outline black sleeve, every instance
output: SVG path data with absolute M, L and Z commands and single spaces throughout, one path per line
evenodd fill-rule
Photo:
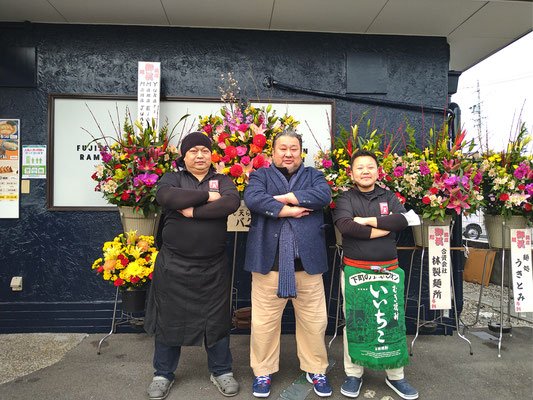
M 213 219 L 226 217 L 236 211 L 240 205 L 240 198 L 236 187 L 231 178 L 226 177 L 222 177 L 219 181 L 221 198 L 215 201 L 195 207 L 193 211 L 193 218 L 204 219 Z
M 346 236 L 358 239 L 370 239 L 372 227 L 364 225 L 359 224 L 355 222 L 351 219 L 346 217 L 341 218 L 336 220 L 335 225 L 344 237 Z
M 381 216 L 377 217 L 377 228 L 380 229 L 392 232 L 398 232 L 406 228 L 408 225 L 407 219 L 401 214 L 389 214 L 391 215 Z
M 164 209 L 179 210 L 193 206 L 196 206 L 205 203 L 209 197 L 208 191 L 193 189 L 187 189 L 179 187 L 179 182 L 177 178 L 170 173 L 165 173 L 161 178 L 157 185 L 156 198 L 157 201 Z

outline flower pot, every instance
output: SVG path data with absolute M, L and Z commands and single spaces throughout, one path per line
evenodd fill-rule
M 158 228 L 161 213 L 150 214 L 146 217 L 140 214 L 133 212 L 133 207 L 125 206 L 118 206 L 119 210 L 124 232 L 128 232 L 132 230 L 136 230 L 138 235 L 151 236 L 155 236 Z
M 436 220 L 431 220 L 427 218 L 423 219 L 421 215 L 419 215 L 421 222 L 422 220 L 422 225 L 412 226 L 415 245 L 421 247 L 428 247 L 428 226 L 450 226 L 452 219 L 452 215 L 445 215 L 444 221 Z M 421 231 L 423 227 L 423 232 Z
M 494 248 L 500 248 L 505 247 L 506 249 L 510 249 L 510 229 L 514 229 L 527 228 L 527 219 L 521 216 L 510 216 L 507 220 L 501 215 L 491 215 L 485 214 L 485 224 L 487 232 L 490 246 Z M 503 231 L 503 224 L 505 221 L 505 231 Z M 502 244 L 502 234 L 504 236 L 503 247 Z
M 146 289 L 131 289 L 122 292 L 122 311 L 128 313 L 139 312 L 143 312 L 145 308 L 146 294 Z

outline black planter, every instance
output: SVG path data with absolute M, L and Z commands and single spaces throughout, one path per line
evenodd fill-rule
M 145 310 L 146 292 L 148 292 L 144 289 L 136 289 L 134 290 L 127 290 L 122 292 L 122 311 L 129 313 L 138 312 L 142 312 Z

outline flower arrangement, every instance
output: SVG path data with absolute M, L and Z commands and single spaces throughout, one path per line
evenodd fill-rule
M 329 208 L 334 210 L 337 197 L 343 192 L 353 188 L 353 183 L 350 177 L 350 173 L 351 167 L 350 163 L 352 154 L 359 149 L 374 151 L 376 155 L 381 156 L 385 152 L 389 152 L 392 142 L 387 140 L 388 136 L 385 132 L 378 133 L 376 129 L 370 128 L 370 119 L 366 123 L 366 132 L 363 136 L 361 132 L 362 122 L 366 115 L 366 111 L 357 122 L 359 123 L 354 124 L 349 131 L 340 125 L 340 135 L 335 137 L 331 136 L 331 149 L 320 149 L 315 155 L 315 168 L 323 172 L 327 181 L 330 186 L 332 197 Z M 383 145 L 383 151 L 380 151 L 380 145 Z
M 266 107 L 256 108 L 249 104 L 245 107 L 235 98 L 238 93 L 237 83 L 229 73 L 227 81 L 228 83 L 225 89 L 219 87 L 224 102 L 219 115 L 200 116 L 198 130 L 205 132 L 213 141 L 212 152 L 212 162 L 218 173 L 224 174 L 232 177 L 242 198 L 246 186 L 251 172 L 262 167 L 268 167 L 271 163 L 272 143 L 276 134 L 287 129 L 295 129 L 299 123 L 292 116 L 286 115 L 277 117 L 270 104 Z M 226 78 L 222 74 L 223 81 Z
M 521 124 L 515 140 L 510 141 L 506 151 L 498 152 L 487 150 L 482 156 L 482 168 L 484 172 L 482 187 L 485 200 L 484 205 L 485 212 L 490 215 L 502 215 L 507 217 L 514 215 L 525 217 L 529 222 L 533 221 L 533 155 L 526 155 L 527 146 L 533 138 L 528 133 L 525 124 Z
M 114 143 L 110 144 L 106 136 L 96 139 L 100 152 L 102 162 L 95 166 L 95 171 L 91 178 L 98 183 L 94 190 L 101 192 L 108 202 L 120 206 L 131 206 L 135 211 L 145 216 L 159 211 L 159 207 L 155 200 L 155 186 L 159 178 L 168 170 L 174 167 L 174 160 L 178 157 L 176 145 L 170 145 L 167 124 L 158 131 L 153 129 L 154 121 L 144 129 L 137 121 L 134 126 L 129 122 L 131 118 L 126 117 L 123 127 L 123 133 L 117 132 L 117 137 L 112 139 Z
M 105 242 L 103 249 L 103 257 L 94 261 L 92 268 L 102 278 L 123 290 L 134 288 L 140 289 L 146 288 L 151 280 L 155 262 L 158 252 L 154 246 L 154 238 L 151 236 L 137 236 L 135 231 L 131 231 L 125 234 L 121 234 L 112 241 Z
M 465 142 L 465 130 L 457 136 L 452 147 L 449 142 L 447 123 L 439 130 L 430 129 L 429 144 L 423 148 L 418 148 L 414 136 L 414 130 L 407 124 L 406 131 L 409 135 L 409 141 L 406 145 L 403 155 L 389 154 L 384 157 L 380 171 L 381 185 L 392 190 L 407 209 L 412 209 L 424 218 L 443 221 L 446 214 L 474 214 L 480 209 L 483 198 L 481 192 L 482 170 L 474 160 L 473 156 L 469 154 L 474 146 L 473 141 L 469 143 Z

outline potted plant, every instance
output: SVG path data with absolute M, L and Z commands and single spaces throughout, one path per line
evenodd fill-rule
M 286 115 L 277 117 L 270 104 L 266 107 L 257 108 L 249 104 L 245 106 L 237 97 L 239 90 L 237 83 L 229 73 L 226 88 L 219 87 L 222 94 L 221 100 L 225 102 L 220 111 L 220 115 L 199 116 L 198 130 L 206 133 L 212 140 L 212 162 L 218 173 L 224 174 L 232 177 L 242 199 L 251 172 L 262 167 L 267 167 L 271 164 L 272 142 L 275 135 L 286 129 L 295 129 L 299 123 L 292 116 Z
M 158 131 L 154 130 L 155 121 L 143 128 L 138 121 L 133 126 L 130 122 L 132 118 L 127 113 L 122 132 L 118 132 L 115 138 L 103 135 L 99 138 L 93 138 L 99 146 L 102 162 L 95 166 L 95 171 L 91 177 L 97 184 L 94 191 L 100 191 L 108 203 L 118 205 L 125 232 L 133 229 L 144 235 L 153 235 L 157 228 L 161 210 L 155 199 L 156 184 L 160 177 L 168 170 L 175 168 L 174 160 L 178 157 L 176 146 L 169 144 L 170 138 L 166 124 Z
M 438 131 L 431 128 L 427 146 L 418 147 L 414 137 L 414 130 L 407 124 L 406 132 L 410 135 L 404 152 L 401 156 L 395 153 L 386 155 L 382 163 L 381 184 L 393 191 L 408 210 L 412 209 L 423 219 L 423 225 L 413 227 L 416 246 L 424 246 L 428 225 L 449 225 L 453 216 L 464 214 L 474 214 L 480 209 L 483 198 L 481 190 L 482 171 L 470 153 L 473 149 L 474 144 L 465 142 L 465 131 L 458 135 L 452 145 L 449 141 L 447 123 Z
M 144 310 L 146 291 L 151 281 L 155 262 L 158 252 L 154 246 L 154 240 L 153 236 L 138 236 L 135 231 L 130 231 L 125 234 L 121 234 L 112 241 L 105 242 L 103 248 L 103 256 L 94 261 L 92 268 L 103 279 L 118 288 L 122 292 L 123 312 L 139 312 Z
M 533 138 L 528 134 L 525 124 L 521 124 L 515 139 L 510 141 L 505 151 L 495 152 L 487 149 L 482 156 L 482 167 L 484 171 L 482 187 L 485 200 L 483 206 L 487 231 L 490 245 L 496 248 L 510 248 L 509 235 L 509 228 L 523 228 L 532 223 L 533 217 L 533 157 L 526 149 Z M 503 228 L 504 222 L 506 227 L 505 232 Z

